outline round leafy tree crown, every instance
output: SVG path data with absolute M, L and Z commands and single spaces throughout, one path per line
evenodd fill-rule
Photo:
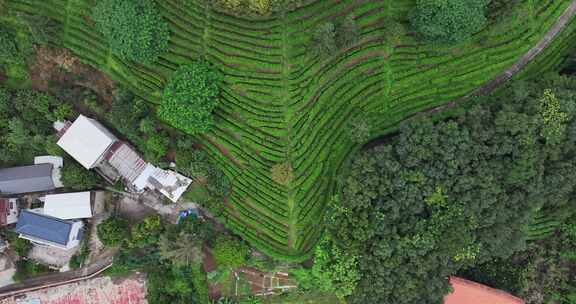
M 464 41 L 483 27 L 486 22 L 485 11 L 488 1 L 484 0 L 418 0 L 416 9 L 411 16 L 411 23 L 415 31 L 426 40 L 441 43 L 456 43 Z
M 151 63 L 157 60 L 158 56 L 167 49 L 169 37 L 168 24 L 164 22 L 153 1 L 149 0 L 100 0 L 93 10 L 92 17 L 96 24 L 97 29 L 102 33 L 108 42 L 113 53 L 123 59 L 131 60 L 143 63 Z
M 213 124 L 212 113 L 219 103 L 220 85 L 222 78 L 221 73 L 213 68 L 206 61 L 198 61 L 191 64 L 180 67 L 172 76 L 163 93 L 161 105 L 159 111 L 159 116 L 174 127 L 184 131 L 193 135 L 209 132 Z

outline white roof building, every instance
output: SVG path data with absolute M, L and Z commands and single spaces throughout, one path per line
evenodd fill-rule
M 103 159 L 105 154 L 112 144 L 117 141 L 116 137 L 97 121 L 80 115 L 64 132 L 57 144 L 87 169 L 93 168 Z
M 65 220 L 72 219 L 92 218 L 91 197 L 91 192 L 78 192 L 74 193 L 69 193 L 45 195 L 43 213 L 46 215 Z
M 158 191 L 168 198 L 173 202 L 177 202 L 188 187 L 192 181 L 191 179 L 171 170 L 165 170 L 156 167 L 150 164 L 149 163 L 139 176 L 133 182 L 134 187 L 139 191 L 141 191 L 147 188 Z

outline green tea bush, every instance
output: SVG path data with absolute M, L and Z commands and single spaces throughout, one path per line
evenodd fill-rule
M 161 15 L 157 10 L 154 2 L 150 0 L 100 0 L 92 12 L 92 17 L 96 24 L 97 29 L 103 34 L 114 54 L 123 59 L 131 60 L 144 63 L 154 63 L 158 58 L 168 47 L 169 33 L 167 23 L 163 21 Z

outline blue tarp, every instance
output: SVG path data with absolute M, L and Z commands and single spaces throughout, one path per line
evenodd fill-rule
M 190 209 L 188 209 L 180 211 L 179 214 L 177 221 L 177 225 L 181 220 L 182 219 L 192 215 L 195 218 L 199 218 L 199 214 L 198 209 L 192 208 Z
M 15 231 L 21 234 L 43 240 L 67 246 L 73 222 L 67 221 L 44 215 L 39 214 L 25 210 L 21 210 Z

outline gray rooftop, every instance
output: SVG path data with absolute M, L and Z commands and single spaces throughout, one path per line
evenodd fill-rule
M 16 194 L 54 190 L 55 186 L 52 177 L 52 164 L 40 164 L 36 165 L 25 166 L 0 169 L 0 193 L 5 194 Z
M 66 246 L 68 243 L 72 226 L 72 222 L 58 219 L 53 217 L 35 213 L 24 209 L 21 212 L 16 227 L 15 231 L 23 235 L 59 244 Z

